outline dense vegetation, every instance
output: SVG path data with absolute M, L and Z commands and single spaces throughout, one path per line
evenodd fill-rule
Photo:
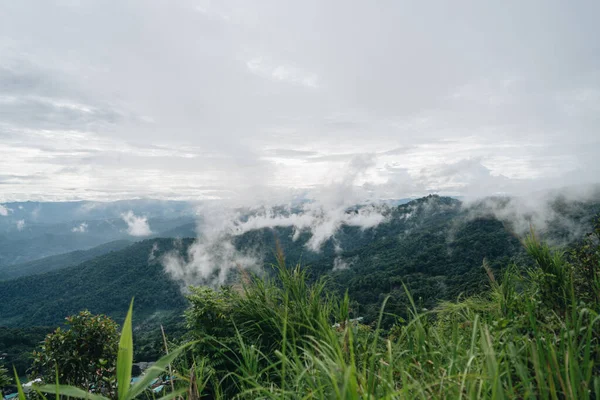
M 149 256 L 156 241 L 164 252 L 173 247 L 172 240 L 158 240 L 140 242 L 120 251 L 112 252 L 93 259 L 82 264 L 42 274 L 0 282 L 0 292 L 4 297 L 0 305 L 0 325 L 10 326 L 59 325 L 66 316 L 87 308 L 90 312 L 106 314 L 119 320 L 123 319 L 132 296 L 136 298 L 139 309 L 138 315 L 141 320 L 163 312 L 170 313 L 183 310 L 186 304 L 177 284 L 168 278 L 159 263 L 149 262 Z
M 0 327 L 0 358 L 3 358 L 0 362 L 6 365 L 15 367 L 20 376 L 24 376 L 31 365 L 33 358 L 32 353 L 40 344 L 43 340 L 46 334 L 50 333 L 53 329 L 49 327 L 38 327 L 14 328 Z
M 199 341 L 192 356 L 203 392 L 225 398 L 422 398 L 596 398 L 600 393 L 600 303 L 589 294 L 600 292 L 600 274 L 598 238 L 599 229 L 583 246 L 588 257 L 575 256 L 570 263 L 561 252 L 552 249 L 531 236 L 524 243 L 534 265 L 524 273 L 514 266 L 506 268 L 498 278 L 487 267 L 489 289 L 483 294 L 457 302 L 443 302 L 431 312 L 422 312 L 408 295 L 409 317 L 385 331 L 379 323 L 369 326 L 352 321 L 348 297 L 341 299 L 327 294 L 323 280 L 311 286 L 306 284 L 305 272 L 299 267 L 288 269 L 280 262 L 275 280 L 268 282 L 254 278 L 239 292 L 226 287 L 216 292 L 201 287 L 190 296 L 191 306 L 187 314 L 191 337 Z M 581 280 L 583 276 L 592 277 L 591 281 Z M 184 372 L 186 363 L 178 367 Z
M 132 243 L 126 240 L 119 240 L 100 245 L 88 250 L 79 250 L 63 254 L 47 257 L 21 264 L 11 265 L 0 268 L 0 280 L 9 280 L 24 276 L 35 275 L 71 266 L 75 266 L 104 254 L 123 249 Z
M 197 288 L 188 297 L 191 305 L 185 315 L 189 331 L 183 339 L 191 348 L 183 356 L 175 358 L 184 348 L 177 349 L 147 374 L 148 380 L 167 371 L 179 378 L 173 385 L 173 394 L 193 398 L 288 398 L 309 399 L 333 398 L 346 399 L 517 398 L 530 399 L 541 398 L 590 399 L 600 397 L 600 224 L 568 255 L 539 242 L 532 233 L 522 242 L 532 263 L 527 269 L 510 264 L 498 275 L 485 263 L 482 269 L 488 280 L 488 288 L 484 293 L 455 302 L 443 302 L 431 311 L 421 311 L 407 292 L 408 319 L 398 319 L 390 329 L 381 329 L 381 319 L 387 306 L 384 299 L 378 321 L 370 326 L 350 317 L 352 312 L 348 296 L 340 297 L 327 292 L 324 277 L 310 285 L 305 270 L 299 266 L 288 268 L 280 251 L 272 278 L 244 275 L 240 287 Z M 123 386 L 130 376 L 132 348 L 130 319 L 128 317 L 121 338 L 117 371 L 119 398 L 128 399 L 143 393 L 143 385 Z M 89 392 L 50 386 L 41 389 L 51 393 L 57 391 L 72 397 L 87 397 Z
M 172 239 L 150 239 L 71 267 L 0 283 L 0 289 L 7 299 L 0 304 L 0 324 L 22 328 L 0 328 L 9 342 L 12 335 L 30 336 L 36 340 L 8 343 L 7 362 L 17 364 L 19 374 L 23 374 L 29 355 L 51 328 L 36 328 L 32 325 L 58 325 L 66 315 L 85 309 L 123 320 L 131 297 L 136 297 L 135 339 L 137 360 L 156 360 L 165 349 L 159 326 L 162 322 L 170 341 L 195 340 L 199 342 L 176 366 L 182 374 L 199 367 L 195 373 L 208 379 L 196 390 L 227 397 L 236 394 L 251 397 L 251 386 L 259 388 L 264 397 L 278 397 L 307 377 L 314 380 L 304 385 L 332 385 L 313 375 L 320 368 L 324 379 L 334 371 L 312 363 L 313 372 L 305 371 L 310 362 L 339 364 L 352 379 L 374 379 L 380 384 L 397 387 L 437 379 L 452 386 L 450 371 L 458 372 L 472 356 L 484 356 L 489 349 L 482 346 L 488 334 L 498 364 L 510 370 L 498 371 L 503 386 L 526 398 L 527 393 L 540 393 L 539 382 L 529 382 L 529 392 L 502 380 L 518 371 L 517 381 L 530 378 L 533 350 L 521 348 L 526 338 L 542 337 L 543 344 L 554 343 L 561 357 L 574 349 L 564 346 L 562 329 L 578 329 L 597 334 L 591 318 L 598 310 L 598 232 L 577 243 L 564 255 L 530 239 L 526 250 L 510 227 L 484 213 L 466 211 L 457 200 L 433 196 L 386 209 L 387 220 L 372 230 L 343 226 L 334 239 L 325 243 L 322 253 L 306 251 L 307 232 L 294 241 L 292 228 L 258 229 L 232 239 L 238 249 L 260 249 L 268 260 L 281 265 L 261 278 L 241 274 L 243 284 L 220 289 L 194 288 L 186 301 L 177 285 L 164 273 L 161 264 L 148 258 L 156 244 L 160 250 L 155 256 L 175 248 Z M 378 347 L 389 339 L 395 365 L 390 372 L 393 382 L 378 381 L 382 377 L 365 377 L 371 364 L 390 363 L 388 349 Z M 597 208 L 557 205 L 577 223 L 588 221 Z M 290 261 L 303 260 L 304 268 L 282 268 L 282 260 L 272 249 L 279 243 Z M 571 238 L 559 224 L 551 226 L 546 237 Z M 437 397 L 441 395 L 423 387 L 419 393 L 406 388 L 405 396 Z M 585 385 L 592 385 L 599 370 L 583 368 Z M 482 384 L 485 366 L 472 359 L 471 368 L 479 368 L 479 390 L 487 390 Z M 333 352 L 346 351 L 345 356 L 324 353 L 314 340 L 324 341 Z M 254 377 L 236 377 L 247 369 L 241 362 L 254 362 Z M 598 356 L 596 342 L 575 342 L 589 348 L 591 360 Z M 192 239 L 177 241 L 177 248 L 184 254 Z M 358 359 L 371 351 L 380 356 L 379 361 Z M 432 363 L 442 366 L 446 375 L 424 368 Z M 455 360 L 444 357 L 456 345 Z M 410 361 L 421 365 L 422 371 L 412 371 Z M 415 335 L 422 335 L 421 342 L 409 344 Z M 460 353 L 469 341 L 472 353 Z M 357 345 L 353 361 L 347 351 Z M 188 304 L 185 322 L 180 317 Z M 404 367 L 411 377 L 402 377 Z M 412 359 L 404 353 L 416 352 Z M 460 393 L 455 386 L 449 393 Z M 307 396 L 320 397 L 317 391 Z M 276 371 L 284 365 L 287 372 Z
M 88 311 L 83 311 L 78 314 L 68 317 L 64 329 L 58 328 L 51 334 L 47 335 L 39 350 L 34 351 L 33 355 L 34 359 L 31 374 L 46 381 L 55 381 L 57 377 L 60 382 L 98 392 L 111 392 L 114 382 L 112 378 L 115 372 L 116 366 L 118 335 L 118 325 L 109 318 L 103 315 L 93 315 Z

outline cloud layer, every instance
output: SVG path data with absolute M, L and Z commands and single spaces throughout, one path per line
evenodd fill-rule
M 145 196 L 199 199 L 234 199 L 255 194 L 319 188 L 342 176 L 349 160 L 369 158 L 371 166 L 358 184 L 374 187 L 390 197 L 405 197 L 434 191 L 457 194 L 508 192 L 598 181 L 600 141 L 600 52 L 597 2 L 564 3 L 559 1 L 434 3 L 387 2 L 379 5 L 355 1 L 249 2 L 241 1 L 131 1 L 84 2 L 55 0 L 40 2 L 4 2 L 0 7 L 0 157 L 0 201 L 39 199 L 112 199 Z

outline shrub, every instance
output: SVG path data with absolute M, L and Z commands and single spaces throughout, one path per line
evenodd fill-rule
M 118 347 L 118 325 L 109 317 L 102 315 L 93 315 L 87 311 L 83 311 L 78 314 L 66 318 L 66 329 L 58 328 L 52 333 L 47 336 L 41 347 L 41 351 L 35 351 L 31 375 L 42 378 L 46 382 L 54 382 L 57 372 L 60 382 L 84 388 L 88 390 L 93 389 L 99 392 L 111 393 L 114 382 L 114 376 Z

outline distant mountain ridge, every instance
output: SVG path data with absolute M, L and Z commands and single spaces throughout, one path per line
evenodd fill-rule
M 123 318 L 131 299 L 135 297 L 137 319 L 143 319 L 160 312 L 180 312 L 185 308 L 186 302 L 180 290 L 180 286 L 168 277 L 159 263 L 149 261 L 149 256 L 156 242 L 163 252 L 173 248 L 173 239 L 153 239 L 136 243 L 121 250 L 108 253 L 76 265 L 41 274 L 0 282 L 0 292 L 3 296 L 3 300 L 0 304 L 0 326 L 32 326 L 55 325 L 61 322 L 68 315 L 87 309 L 94 313 L 102 313 L 110 315 L 118 319 Z
M 117 240 L 100 245 L 88 250 L 80 250 L 47 257 L 25 263 L 6 266 L 0 266 L 0 280 L 8 280 L 18 278 L 24 276 L 40 274 L 67 267 L 77 265 L 85 261 L 89 260 L 107 253 L 120 250 L 131 245 L 133 242 L 126 240 Z
M 175 230 L 194 222 L 195 218 L 187 216 L 168 219 L 159 217 L 149 218 L 147 222 L 151 231 L 149 235 L 140 237 L 132 236 L 128 230 L 128 225 L 123 219 L 79 220 L 54 224 L 30 224 L 26 223 L 20 231 L 16 230 L 0 233 L 0 271 L 3 266 L 24 263 L 59 254 L 80 250 L 87 250 L 105 243 L 120 240 L 128 240 L 133 241 L 148 238 L 166 236 L 161 232 Z
M 446 197 L 430 196 L 401 205 L 384 207 L 385 220 L 376 227 L 365 229 L 355 226 L 342 225 L 331 239 L 326 241 L 319 252 L 310 251 L 306 245 L 312 235 L 306 230 L 298 236 L 293 227 L 267 228 L 254 230 L 229 238 L 237 250 L 261 256 L 266 264 L 275 261 L 274 252 L 276 241 L 281 245 L 290 264 L 300 261 L 309 269 L 312 277 L 329 276 L 330 289 L 343 292 L 347 289 L 355 305 L 354 310 L 369 319 L 378 314 L 380 304 L 387 295 L 391 296 L 387 306 L 400 315 L 405 311 L 406 301 L 403 284 L 410 288 L 419 304 L 428 307 L 440 300 L 456 298 L 459 294 L 473 294 L 487 287 L 487 278 L 481 266 L 484 257 L 495 271 L 523 256 L 522 247 L 509 226 L 488 213 L 475 213 L 458 200 Z M 174 282 L 158 260 L 165 252 L 176 250 L 184 260 L 188 257 L 186 251 L 195 239 L 152 238 L 72 266 L 41 274 L 0 282 L 3 300 L 0 304 L 0 325 L 11 326 L 55 325 L 66 316 L 83 309 L 122 318 L 132 297 L 136 298 L 136 314 L 139 321 L 163 315 L 178 315 L 187 305 L 180 289 L 187 282 Z M 600 210 L 600 203 L 577 205 L 559 205 L 564 215 L 572 214 L 572 224 L 582 224 Z M 174 229 L 182 233 L 191 228 L 191 223 Z M 562 226 L 556 233 L 565 231 Z

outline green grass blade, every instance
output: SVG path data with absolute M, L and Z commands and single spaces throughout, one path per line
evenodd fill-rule
M 118 400 L 125 400 L 130 387 L 132 366 L 133 362 L 133 348 L 132 325 L 132 319 L 133 299 L 132 299 L 128 313 L 124 322 L 119 343 L 117 361 L 117 372 L 118 394 Z
M 187 388 L 183 388 L 176 391 L 174 391 L 156 400 L 170 400 L 179 396 L 185 393 L 188 389 Z
M 103 396 L 85 391 L 85 390 L 76 387 L 65 385 L 43 385 L 36 388 L 41 392 L 54 394 L 58 393 L 61 395 L 74 398 L 94 400 L 110 400 Z
M 196 342 L 190 342 L 172 351 L 160 359 L 148 369 L 138 382 L 137 382 L 129 389 L 127 399 L 133 399 L 149 387 L 151 382 L 155 379 L 162 373 L 166 371 L 168 367 L 179 354 L 189 346 L 194 344 Z
M 59 380 L 59 376 L 58 365 L 55 365 L 55 384 L 56 390 L 55 397 L 56 395 L 56 400 L 60 400 L 59 385 L 60 387 Z
M 19 400 L 26 400 L 26 397 L 24 393 L 15 367 L 13 366 L 14 373 L 15 377 L 15 383 L 17 387 Z

